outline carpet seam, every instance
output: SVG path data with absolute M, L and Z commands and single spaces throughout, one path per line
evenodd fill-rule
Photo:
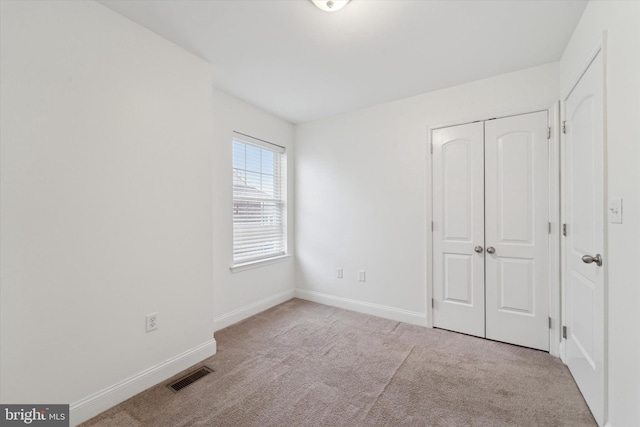
M 377 403 L 382 395 L 384 394 L 393 379 L 400 368 L 405 364 L 407 360 L 414 350 L 416 346 L 414 344 L 402 361 L 396 368 L 393 373 L 389 378 L 389 379 L 382 390 L 368 409 L 362 420 L 365 421 L 367 418 L 370 412 Z
M 403 322 L 398 322 L 395 326 L 391 332 L 391 333 L 395 333 L 395 332 L 401 324 Z

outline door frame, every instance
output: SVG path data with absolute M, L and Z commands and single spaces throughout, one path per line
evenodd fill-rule
M 432 306 L 433 292 L 433 233 L 432 229 L 433 215 L 433 175 L 432 132 L 437 129 L 453 126 L 544 111 L 548 112 L 548 126 L 552 128 L 549 140 L 549 220 L 551 224 L 551 232 L 549 236 L 549 314 L 551 318 L 551 326 L 549 330 L 549 354 L 558 357 L 561 337 L 560 274 L 560 148 L 559 140 L 560 134 L 560 103 L 555 101 L 552 106 L 540 106 L 496 114 L 485 114 L 462 120 L 436 124 L 427 126 L 427 175 L 426 220 L 427 238 L 427 276 L 425 297 L 426 317 L 426 326 L 433 329 L 433 310 Z
M 608 411 L 609 405 L 608 399 L 609 395 L 608 336 L 608 329 L 609 325 L 608 316 L 609 309 L 608 302 L 609 279 L 608 264 L 609 254 L 608 245 L 609 225 L 607 207 L 608 209 L 608 137 L 607 112 L 607 30 L 604 30 L 600 38 L 585 57 L 579 68 L 577 68 L 568 90 L 562 94 L 560 105 L 560 124 L 564 121 L 566 112 L 565 101 L 571 94 L 598 54 L 602 55 L 602 80 L 603 147 L 603 240 L 602 256 L 605 261 L 603 265 L 603 379 L 603 423 L 607 426 L 609 417 Z M 561 270 L 560 281 L 562 324 L 565 325 L 566 303 L 566 280 L 564 276 L 565 255 L 564 250 L 564 242 L 561 237 L 560 256 L 560 262 Z M 559 133 L 560 143 L 561 160 L 560 164 L 561 178 L 560 185 L 562 197 L 565 187 L 564 160 L 566 156 L 566 143 L 562 133 Z M 565 340 L 560 339 L 559 358 L 566 364 L 566 351 Z M 560 197 L 561 221 L 566 222 L 566 199 Z

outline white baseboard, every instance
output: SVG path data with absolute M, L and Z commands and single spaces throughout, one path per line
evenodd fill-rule
M 214 338 L 204 343 L 152 367 L 76 402 L 70 405 L 70 425 L 75 426 L 122 402 L 139 393 L 165 380 L 215 354 L 216 350 L 216 342 Z
M 294 298 L 294 290 L 289 290 L 284 292 L 274 295 L 228 313 L 214 318 L 214 332 L 229 326 L 259 313 L 291 299 Z
M 295 291 L 295 297 L 323 304 L 389 319 L 425 327 L 427 326 L 427 318 L 425 313 L 416 312 L 395 308 L 337 296 L 304 289 L 297 288 Z

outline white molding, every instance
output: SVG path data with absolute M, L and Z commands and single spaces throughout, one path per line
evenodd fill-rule
M 420 313 L 372 303 L 346 298 L 309 290 L 297 288 L 295 291 L 295 297 L 318 303 L 366 314 L 420 326 L 427 327 L 427 318 L 425 313 Z
M 135 395 L 167 379 L 213 355 L 216 354 L 216 339 L 212 339 L 128 378 L 71 404 L 70 409 L 70 425 L 75 426 L 126 400 Z
M 560 142 L 561 135 L 560 130 L 560 101 L 556 101 L 548 110 L 548 124 L 551 129 L 551 133 L 549 141 L 549 220 L 551 224 L 551 232 L 549 238 L 549 315 L 552 319 L 549 337 L 550 341 L 549 352 L 552 356 L 560 357 L 562 313 L 560 305 L 561 297 L 560 281 L 561 249 L 561 190 L 560 173 L 561 169 Z
M 566 186 L 566 143 L 564 134 L 560 131 L 558 141 L 560 145 L 560 159 L 559 163 L 560 171 L 560 217 L 559 221 L 560 227 L 567 221 L 566 216 L 567 201 L 565 196 Z M 567 321 L 566 316 L 567 309 L 566 304 L 566 288 L 565 271 L 566 263 L 565 258 L 566 242 L 564 238 L 560 237 L 559 257 L 560 279 L 560 301 L 559 305 L 560 313 L 560 321 L 559 326 L 561 331 L 562 325 L 566 326 Z M 559 356 L 561 360 L 565 365 L 567 364 L 566 353 L 566 341 L 563 337 L 560 342 L 559 351 Z M 560 128 L 565 119 L 565 99 L 563 96 L 560 101 Z
M 454 120 L 446 122 L 431 124 L 427 126 L 428 134 L 431 135 L 432 131 L 437 129 L 462 125 L 479 121 L 485 121 L 528 114 L 537 112 L 548 111 L 550 107 L 547 105 L 533 105 L 527 108 L 520 108 L 507 111 L 503 110 L 497 110 L 492 113 L 485 113 L 472 116 L 468 116 L 462 119 Z
M 214 318 L 214 332 L 250 317 L 275 306 L 294 298 L 294 290 L 289 290 L 284 292 L 277 294 L 232 311 L 226 314 Z
M 603 152 L 604 156 L 603 161 L 603 221 L 604 225 L 603 238 L 603 256 L 605 260 L 609 260 L 609 223 L 608 219 L 609 181 L 609 140 L 608 117 L 608 57 L 609 53 L 608 48 L 608 30 L 604 29 L 602 34 L 601 45 L 603 57 L 602 93 L 603 99 Z M 604 288 L 603 297 L 603 380 L 603 420 L 608 420 L 610 416 L 609 385 L 609 292 L 609 263 L 605 261 L 603 273 L 603 284 Z
M 600 52 L 604 50 L 604 42 L 606 35 L 606 30 L 605 30 L 602 37 L 598 40 L 594 46 L 585 58 L 585 59 L 575 73 L 568 90 L 566 94 L 562 98 L 563 101 L 566 101 L 577 85 L 582 77 L 586 72 L 593 61 Z
M 257 268 L 264 266 L 273 264 L 289 260 L 291 258 L 291 254 L 285 254 L 263 259 L 257 260 L 234 265 L 230 266 L 230 271 L 233 273 L 244 271 Z
M 433 231 L 432 227 L 433 219 L 433 158 L 432 147 L 433 141 L 432 134 L 435 127 L 427 126 L 427 151 L 426 196 L 426 231 L 426 260 L 427 264 L 426 285 L 425 296 L 426 326 L 432 328 L 433 326 L 433 311 L 431 302 L 433 298 Z

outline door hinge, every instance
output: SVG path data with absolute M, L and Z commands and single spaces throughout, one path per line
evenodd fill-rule
M 566 134 L 567 127 L 566 126 L 566 121 L 563 121 L 562 124 L 562 133 L 565 134 Z
M 551 234 L 551 222 L 549 222 L 548 225 L 548 234 Z
M 562 328 L 562 335 L 563 339 L 567 339 L 567 328 L 568 327 L 564 326 Z
M 547 136 L 548 141 L 550 138 L 551 140 L 551 127 L 548 127 Z
M 562 225 L 562 232 L 563 236 L 567 236 L 567 225 L 566 223 Z
M 434 308 L 434 298 L 432 298 L 431 301 L 431 308 Z
M 431 221 L 431 230 L 433 233 L 434 229 L 434 223 L 435 222 Z
M 548 317 L 548 326 L 550 330 L 552 327 L 552 321 L 551 317 Z
M 433 143 L 431 143 L 430 146 L 430 153 L 433 154 Z

